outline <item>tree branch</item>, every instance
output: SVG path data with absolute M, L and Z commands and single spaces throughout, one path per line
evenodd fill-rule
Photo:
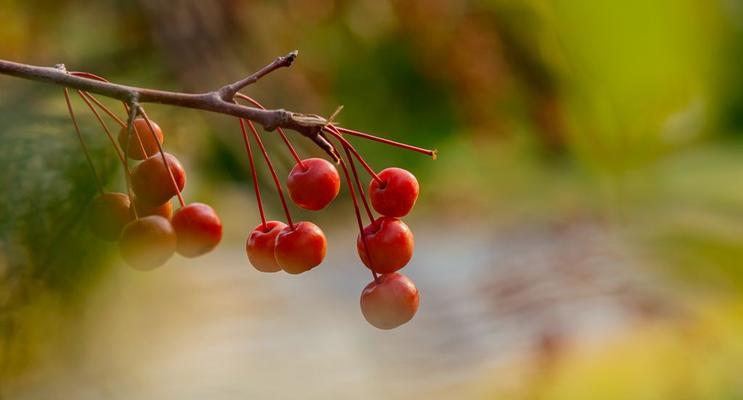
M 135 87 L 70 75 L 59 67 L 42 67 L 8 61 L 0 59 L 0 74 L 8 75 L 39 82 L 50 83 L 97 94 L 129 103 L 134 99 L 140 103 L 157 103 L 220 113 L 254 121 L 262 125 L 264 129 L 271 131 L 279 127 L 293 130 L 311 139 L 327 152 L 328 148 L 322 144 L 320 133 L 327 120 L 321 116 L 297 113 L 281 109 L 265 110 L 233 103 L 231 98 L 237 91 L 279 68 L 289 66 L 298 55 L 295 51 L 278 58 L 255 73 L 241 80 L 211 92 L 193 94 Z M 334 158 L 334 153 L 328 153 Z
M 277 69 L 284 67 L 289 67 L 297 57 L 299 51 L 295 50 L 286 55 L 279 57 L 269 64 L 245 78 L 241 80 L 225 86 L 218 90 L 221 100 L 228 101 L 232 100 L 236 93 L 243 88 L 258 81 L 261 78 Z

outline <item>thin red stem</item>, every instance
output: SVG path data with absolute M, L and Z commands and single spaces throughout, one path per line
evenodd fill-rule
M 185 202 L 180 190 L 176 182 L 172 171 L 168 162 L 163 148 L 155 132 L 154 126 L 153 126 L 151 121 L 142 107 L 141 106 L 137 108 L 139 112 L 143 117 L 149 129 L 154 141 L 157 145 L 160 155 L 163 161 L 169 176 L 174 189 L 178 198 L 179 203 L 181 208 L 185 207 Z M 136 124 L 134 128 L 136 132 Z
M 110 82 L 104 78 L 94 74 L 85 72 L 74 71 L 69 73 L 70 75 L 82 77 L 89 79 L 105 82 Z M 143 143 L 135 124 L 134 129 L 142 154 L 147 155 Z M 99 102 L 95 100 L 96 104 L 100 107 L 104 108 L 110 116 L 117 120 L 123 127 L 123 123 L 109 110 Z M 128 107 L 125 102 L 123 104 L 125 112 L 129 113 Z
M 346 156 L 351 167 L 352 173 L 366 212 L 371 224 L 374 222 L 374 217 L 369 206 L 363 187 L 360 181 L 359 175 L 349 148 L 350 147 L 345 144 L 349 142 L 345 143 L 339 139 L 339 141 L 342 145 L 346 154 Z M 329 128 L 335 130 L 335 127 L 331 125 Z M 336 133 L 340 134 L 336 129 Z
M 139 220 L 139 215 L 134 197 L 131 181 L 131 177 L 128 166 L 129 144 L 133 128 L 136 115 L 136 110 L 133 108 L 128 111 L 127 126 L 126 125 L 127 132 L 124 147 L 124 168 L 126 187 L 127 193 L 130 199 L 131 208 L 133 212 L 135 220 Z
M 364 191 L 361 183 L 351 154 L 348 148 L 344 146 L 345 153 L 351 167 L 352 172 L 356 184 L 366 212 L 371 224 L 374 222 L 374 218 L 370 208 Z
M 104 82 L 110 82 L 102 77 L 91 73 L 85 72 L 79 72 L 70 72 L 71 75 L 83 77 Z M 88 94 L 97 105 L 103 109 L 123 127 L 125 126 L 121 120 L 112 112 L 100 102 L 92 96 L 93 95 Z M 134 131 L 136 135 L 140 149 L 146 157 L 146 152 L 143 143 L 135 125 L 134 127 Z M 127 114 L 130 112 L 126 103 L 122 103 Z
M 88 99 L 84 95 L 82 91 L 77 91 L 80 97 L 94 114 L 96 118 L 105 132 L 111 143 L 123 166 L 125 163 L 124 157 L 116 141 L 105 123 L 99 113 Z
M 262 223 L 263 229 L 265 231 L 267 230 L 266 219 L 262 201 L 262 199 L 258 183 L 257 173 L 256 172 L 253 153 L 243 119 L 239 119 L 242 134 L 246 150 L 248 155 L 252 178 L 253 185 L 257 203 Z
M 147 158 L 148 156 L 147 152 L 145 148 L 140 135 L 138 131 L 137 126 L 135 123 L 133 126 L 133 130 L 136 138 L 139 145 L 140 150 L 143 156 L 143 157 Z M 127 113 L 129 113 L 128 105 L 124 104 L 124 107 Z M 155 136 L 155 142 L 158 143 L 158 146 L 161 151 L 161 147 L 159 145 L 159 141 Z M 153 130 L 152 132 L 152 127 L 148 124 L 153 135 L 154 136 L 155 134 Z
M 353 145 L 344 138 L 340 132 L 336 131 L 334 126 L 330 125 L 323 127 L 324 131 L 328 132 L 339 140 L 343 146 L 345 148 L 349 149 L 358 160 L 367 172 L 380 184 L 384 184 L 384 182 L 375 172 L 368 164 L 353 146 Z
M 91 156 L 82 135 L 70 101 L 69 92 L 67 88 L 63 88 L 64 95 L 68 111 L 74 126 L 76 134 L 79 140 L 79 142 L 84 153 L 88 163 L 97 186 L 98 191 L 103 195 L 103 187 L 100 179 L 96 170 Z
M 398 142 L 388 139 L 376 136 L 366 133 L 355 130 L 350 129 L 337 126 L 333 126 L 338 130 L 343 133 L 351 135 L 397 147 L 421 153 L 429 156 L 435 159 L 437 156 L 437 150 L 431 150 L 403 143 Z
M 102 77 L 92 73 L 79 71 L 73 71 L 69 72 L 70 75 L 82 77 L 86 78 L 100 81 L 105 82 L 109 82 L 108 80 Z
M 275 184 L 277 189 L 278 194 L 287 218 L 287 222 L 290 227 L 290 229 L 294 230 L 294 225 L 283 192 L 280 181 L 273 165 L 262 141 L 251 120 L 247 120 L 250 129 L 262 153 L 268 167 L 270 171 Z
M 364 251 L 370 264 L 372 264 L 371 258 L 371 254 L 368 250 L 368 247 L 366 237 L 364 234 L 364 229 L 361 215 L 360 210 L 353 185 L 352 181 L 344 160 L 340 158 L 340 164 L 344 173 L 349 192 L 351 196 L 360 236 L 364 247 Z M 376 282 L 377 279 L 377 273 L 370 269 Z M 337 149 L 331 144 L 331 145 L 337 153 Z M 350 155 L 349 158 L 350 161 Z
M 329 123 L 328 128 L 335 131 L 338 136 L 336 137 L 339 141 L 344 149 L 345 152 L 351 166 L 351 169 L 354 176 L 355 181 L 367 213 L 371 222 L 375 220 L 374 219 L 367 201 L 365 192 L 364 192 L 355 163 L 351 155 L 351 150 L 359 154 L 348 141 L 343 138 L 341 133 L 337 129 L 334 125 L 330 124 Z
M 278 127 L 277 130 L 284 143 L 286 144 L 296 162 L 301 166 L 303 170 L 307 169 L 293 146 L 289 140 L 287 136 L 281 127 Z M 250 97 L 240 93 L 235 93 L 237 94 L 234 96 L 249 102 L 255 106 L 261 109 L 267 109 L 262 105 L 257 101 Z
M 123 121 L 112 111 L 91 94 L 83 91 L 79 91 L 89 100 L 92 102 L 102 110 L 108 115 L 122 128 L 126 128 L 127 124 Z

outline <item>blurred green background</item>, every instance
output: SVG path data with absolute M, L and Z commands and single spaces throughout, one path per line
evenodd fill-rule
M 391 333 L 367 326 L 358 309 L 358 294 L 370 279 L 355 254 L 355 219 L 346 193 L 321 213 L 293 212 L 322 226 L 330 242 L 326 264 L 302 276 L 264 275 L 250 268 L 244 253 L 244 238 L 259 221 L 236 120 L 223 116 L 153 104 L 146 109 L 165 131 L 165 147 L 183 161 L 188 173 L 187 200 L 212 203 L 224 221 L 225 239 L 217 251 L 196 261 L 177 257 L 153 273 L 139 273 L 121 264 L 115 246 L 96 240 L 80 222 L 96 190 L 68 118 L 60 88 L 0 75 L 0 398 L 214 398 L 290 398 L 743 399 L 743 105 L 743 1 L 438 0 L 130 1 L 0 1 L 0 59 L 93 72 L 123 84 L 200 93 L 240 78 L 294 48 L 301 52 L 294 66 L 276 72 L 244 91 L 270 107 L 328 116 L 342 104 L 341 125 L 440 151 L 438 160 L 375 143 L 353 140 L 373 167 L 399 166 L 411 170 L 421 182 L 421 197 L 408 223 L 416 234 L 416 255 L 405 271 L 421 289 L 421 309 L 413 321 Z M 112 149 L 81 103 L 74 103 L 107 190 L 123 191 L 123 181 Z M 273 133 L 265 138 L 282 177 L 292 168 L 291 158 Z M 282 216 L 265 167 L 259 173 L 271 218 Z M 289 132 L 303 157 L 322 155 L 308 141 Z

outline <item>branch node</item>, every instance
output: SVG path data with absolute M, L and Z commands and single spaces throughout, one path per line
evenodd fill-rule
M 341 160 L 339 155 L 336 150 L 321 131 L 319 131 L 314 135 L 309 138 L 330 156 L 336 164 L 339 164 Z

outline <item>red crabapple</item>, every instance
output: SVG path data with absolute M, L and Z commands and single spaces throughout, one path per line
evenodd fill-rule
M 387 330 L 395 328 L 411 320 L 417 311 L 419 304 L 419 292 L 411 280 L 401 273 L 381 274 L 377 280 L 371 282 L 363 289 L 360 300 L 361 309 L 365 319 L 372 325 L 380 329 Z
M 401 217 L 407 215 L 413 207 L 417 199 L 419 191 L 419 185 L 414 175 L 403 169 L 394 167 L 385 169 L 378 174 L 382 182 L 372 179 L 369 186 L 369 195 L 373 208 L 378 212 L 383 215 L 391 217 Z
M 310 158 L 302 161 L 304 168 L 301 164 L 297 163 L 290 172 L 287 181 L 287 186 L 292 200 L 299 206 L 305 209 L 312 210 L 319 210 L 327 206 L 338 195 L 340 188 L 340 178 L 337 169 L 327 160 L 320 158 Z
M 107 192 L 99 195 L 93 200 L 88 211 L 87 220 L 90 230 L 96 235 L 103 239 L 111 241 L 118 240 L 125 225 L 131 221 L 132 217 L 130 213 L 130 208 L 131 204 L 128 196 L 122 193 L 114 192 Z
M 413 256 L 414 240 L 413 234 L 407 225 L 399 219 L 388 217 L 380 217 L 371 224 L 365 227 L 363 231 L 363 238 L 360 233 L 357 239 L 357 250 L 363 263 L 372 270 L 381 274 L 392 273 L 404 267 Z
M 137 213 L 140 217 L 152 215 L 158 215 L 170 220 L 172 216 L 173 209 L 172 202 L 169 200 L 164 203 L 160 205 L 152 206 L 144 204 L 134 195 L 133 202 L 136 209 Z
M 175 252 L 177 245 L 177 239 L 175 231 L 168 220 L 160 216 L 146 216 L 133 221 L 124 227 L 119 243 L 120 250 L 124 261 L 135 269 L 144 270 L 151 270 L 165 263 Z
M 154 155 L 159 152 L 158 142 L 163 144 L 163 135 L 159 126 L 155 122 L 150 121 L 154 130 L 157 140 L 156 142 L 148 125 L 146 120 L 142 118 L 138 118 L 134 120 L 134 127 L 137 133 L 133 130 L 131 136 L 128 141 L 128 154 L 129 158 L 137 160 L 143 160 L 150 156 Z M 127 143 L 127 136 L 128 132 L 127 127 L 123 127 L 120 131 L 118 137 L 118 141 L 121 148 L 124 149 Z M 140 146 L 140 140 L 136 139 L 138 133 L 142 146 Z M 146 154 L 141 151 L 143 146 Z
M 325 257 L 327 244 L 326 239 L 321 229 L 316 225 L 310 222 L 303 221 L 295 224 L 293 228 L 288 226 L 281 230 L 276 237 L 275 250 L 275 254 L 276 260 L 283 270 L 291 274 L 298 274 L 309 270 L 315 267 L 321 263 Z
M 250 262 L 258 271 L 265 272 L 277 272 L 282 269 L 276 261 L 275 251 L 276 237 L 287 225 L 279 221 L 267 221 L 265 226 L 262 224 L 258 225 L 251 233 L 246 242 L 246 251 Z
M 177 236 L 177 252 L 186 257 L 193 258 L 204 254 L 214 249 L 220 241 L 222 236 L 222 224 L 216 212 L 208 205 L 201 203 L 192 203 L 179 209 L 174 215 L 172 219 L 172 224 Z
M 135 167 L 131 175 L 132 186 L 139 202 L 143 204 L 153 206 L 163 204 L 182 190 L 186 182 L 186 176 L 185 171 L 176 157 L 168 153 L 164 153 L 167 160 L 168 165 L 177 185 L 177 191 L 172 182 L 171 178 L 160 154 L 156 154 L 150 157 Z

